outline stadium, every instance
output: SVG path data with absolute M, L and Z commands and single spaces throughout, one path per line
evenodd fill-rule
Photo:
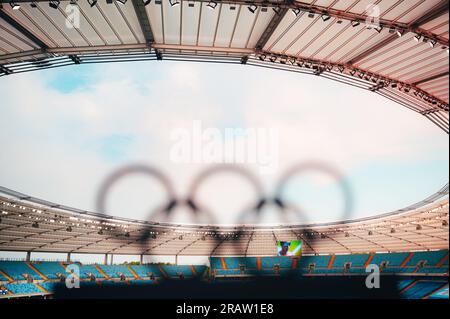
M 282 289 L 297 281 L 309 287 L 308 296 L 327 298 L 363 298 L 448 299 L 449 193 L 447 184 L 427 198 L 411 198 L 409 206 L 372 216 L 347 219 L 345 212 L 341 220 L 321 223 L 294 222 L 265 225 L 254 223 L 216 224 L 205 218 L 189 224 L 173 221 L 140 220 L 109 215 L 100 207 L 96 212 L 71 207 L 0 185 L 0 251 L 26 253 L 25 260 L 0 260 L 0 298 L 84 298 L 115 290 L 162 296 L 223 296 L 230 298 L 227 286 L 232 285 L 232 297 L 237 297 L 240 284 L 243 298 L 255 282 Z M 128 62 L 166 61 L 211 63 L 241 65 L 245 69 L 251 66 L 322 78 L 379 96 L 417 113 L 447 136 L 449 132 L 448 81 L 448 34 L 449 2 L 445 0 L 382 0 L 374 1 L 358 0 L 332 1 L 258 0 L 252 1 L 230 0 L 164 0 L 94 1 L 2 0 L 0 11 L 0 80 L 12 81 L 21 74 L 79 65 Z M 192 196 L 183 202 L 172 196 L 160 211 L 169 214 L 175 206 L 186 205 L 195 213 L 203 210 Z M 268 199 L 259 196 L 249 211 L 257 212 L 270 201 L 281 211 L 292 208 L 280 198 Z M 380 296 L 366 286 L 366 279 L 375 269 L 386 284 Z M 88 264 L 71 259 L 73 254 L 104 255 L 104 262 Z M 67 259 L 59 261 L 33 260 L 34 253 L 64 253 Z M 202 256 L 208 258 L 208 264 L 177 264 L 182 256 Z M 145 263 L 146 256 L 174 256 L 173 264 Z M 140 261 L 123 264 L 114 263 L 114 256 L 137 255 Z M 313 286 L 329 288 L 327 293 L 313 292 Z M 293 293 L 289 290 L 290 297 L 304 298 L 305 292 Z M 78 283 L 82 289 L 69 289 L 67 285 Z M 274 297 L 269 288 L 262 297 Z M 150 175 L 161 179 L 157 173 L 151 171 Z M 343 283 L 338 290 L 331 287 Z M 278 290 L 278 297 L 287 297 Z

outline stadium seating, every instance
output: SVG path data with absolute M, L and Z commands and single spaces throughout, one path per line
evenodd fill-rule
M 401 291 L 401 297 L 405 299 L 419 299 L 423 298 L 427 296 L 438 289 L 448 284 L 448 282 L 442 281 L 427 281 L 417 281 L 409 285 Z
M 430 294 L 429 299 L 449 299 L 449 287 L 448 283 L 445 287 L 437 291 L 431 295 Z
M 120 278 L 120 274 L 124 274 L 127 278 L 131 278 L 135 276 L 130 272 L 130 271 L 126 265 L 99 265 L 99 266 L 108 277 L 113 278 Z
M 133 269 L 140 278 L 145 278 L 151 276 L 148 274 L 152 274 L 156 277 L 162 277 L 162 274 L 158 266 L 156 265 L 131 265 L 130 267 Z
M 370 264 L 374 264 L 379 265 L 383 262 L 387 262 L 389 266 L 400 266 L 409 255 L 409 253 L 381 253 L 379 254 L 375 254 L 372 259 L 370 263 Z
M 58 279 L 57 275 L 58 273 L 63 275 L 67 274 L 65 269 L 60 263 L 56 262 L 32 262 L 33 266 L 37 269 L 45 276 L 49 279 Z
M 42 294 L 43 292 L 33 283 L 19 283 L 21 284 L 15 283 L 5 284 L 5 288 L 14 294 Z
M 189 278 L 193 276 L 193 272 L 192 271 L 191 266 L 182 266 L 168 265 L 163 267 L 164 270 L 167 275 L 172 278 L 177 278 L 181 275 L 182 275 L 186 278 Z
M 315 267 L 327 267 L 330 261 L 331 256 L 304 256 L 306 257 L 301 257 L 299 261 L 299 267 L 302 268 L 308 268 L 310 264 L 315 264 Z
M 369 259 L 369 254 L 355 254 L 351 255 L 336 255 L 333 262 L 333 267 L 344 267 L 345 263 L 350 263 L 352 268 L 353 267 L 363 267 L 368 259 Z
M 1 270 L 13 279 L 16 280 L 25 280 L 24 274 L 28 274 L 29 275 L 34 279 L 41 280 L 39 279 L 43 279 L 24 262 L 18 261 L 0 261 L 0 270 Z
M 8 279 L 0 273 L 0 282 L 4 281 L 8 281 Z
M 99 272 L 95 266 L 96 265 L 83 265 L 81 266 L 80 267 L 80 277 L 83 278 L 88 278 L 90 273 L 91 274 L 93 275 L 97 278 L 104 278 L 104 276 Z
M 439 250 L 441 251 L 425 252 L 417 252 L 412 255 L 411 259 L 407 262 L 406 266 L 416 266 L 419 262 L 424 261 L 427 266 L 434 266 L 438 264 L 447 254 L 448 256 L 448 251 L 446 250 Z

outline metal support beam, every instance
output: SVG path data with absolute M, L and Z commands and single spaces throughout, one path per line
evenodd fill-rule
M 428 77 L 418 81 L 413 84 L 413 85 L 417 86 L 427 82 L 429 82 L 449 75 L 449 71 L 448 71 Z
M 272 35 L 273 33 L 276 29 L 289 10 L 288 8 L 283 8 L 277 13 L 275 13 L 268 25 L 261 35 L 255 47 L 257 52 L 263 49 Z M 294 1 L 290 1 L 288 2 L 292 2 Z
M 135 11 L 142 31 L 146 42 L 147 44 L 151 44 L 154 43 L 154 37 L 148 17 L 144 4 L 142 0 L 132 0 L 133 6 Z
M 374 53 L 393 42 L 399 38 L 397 34 L 393 34 L 388 37 L 364 51 L 355 57 L 354 57 L 349 61 L 346 63 L 349 65 L 353 65 L 361 61 L 370 55 Z
M 443 15 L 449 11 L 449 0 L 445 0 L 447 1 L 443 1 L 431 10 L 430 10 L 424 15 L 413 22 L 410 27 L 413 29 L 419 28 L 425 24 Z
M 408 26 L 408 30 L 413 31 L 419 29 L 423 25 L 433 20 L 442 15 L 449 10 L 448 7 L 450 1 L 446 0 L 432 10 L 428 12 L 414 21 Z M 354 64 L 360 62 L 371 54 L 377 51 L 393 42 L 399 38 L 397 34 L 393 34 L 386 38 L 380 42 L 369 48 L 355 57 L 348 61 L 348 64 Z M 447 43 L 442 43 L 442 40 L 440 44 L 449 44 Z
M 40 39 L 24 26 L 20 24 L 17 20 L 10 16 L 4 9 L 0 8 L 0 18 L 4 20 L 18 31 L 27 38 L 34 43 L 40 48 L 45 50 L 49 47 Z M 6 0 L 1 2 L 6 4 Z

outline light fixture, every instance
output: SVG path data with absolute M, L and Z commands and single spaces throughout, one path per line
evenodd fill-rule
M 437 40 L 435 39 L 431 39 L 433 40 L 430 40 L 429 44 L 431 48 L 434 48 L 436 46 L 437 42 Z
M 253 4 L 251 5 L 250 5 L 247 7 L 248 9 L 251 13 L 255 13 L 257 9 L 257 6 Z
M 60 2 L 60 0 L 52 0 L 50 1 L 49 2 L 49 6 L 54 9 L 58 9 Z
M 146 6 L 150 4 L 152 0 L 143 0 L 143 5 Z
M 16 4 L 14 1 L 10 1 L 10 3 L 9 3 L 12 9 L 15 10 L 19 10 L 20 8 L 20 4 Z
M 402 37 L 404 33 L 404 31 L 402 30 L 396 30 L 396 34 L 400 37 Z
M 395 82 L 394 81 L 391 85 L 392 88 L 397 88 L 398 86 L 399 85 Z
M 207 7 L 213 10 L 217 7 L 218 3 L 215 1 L 210 1 L 207 5 Z
M 272 8 L 276 15 L 280 15 L 281 11 L 281 9 L 277 7 L 274 7 Z
M 123 5 L 125 5 L 127 1 L 128 0 L 115 0 L 118 2 Z
M 383 29 L 383 27 L 382 26 L 378 26 L 374 28 L 376 32 L 381 33 L 381 32 Z
M 322 13 L 322 17 L 321 15 L 323 21 L 325 22 L 331 19 L 331 16 L 326 13 L 324 13 L 323 15 Z
M 277 58 L 275 55 L 272 56 L 268 59 L 272 62 L 276 62 Z
M 414 38 L 414 39 L 416 42 L 420 42 L 421 38 L 422 38 L 421 35 L 416 35 Z
M 181 3 L 177 0 L 169 0 L 169 4 L 173 7 L 178 5 Z
M 259 54 L 259 58 L 262 62 L 263 61 L 265 60 L 267 56 L 265 54 L 261 54 L 260 56 Z
M 297 8 L 296 9 L 292 9 L 292 13 L 297 17 L 301 12 L 301 10 Z
M 351 22 L 352 27 L 356 27 L 360 25 L 360 22 L 355 20 Z
M 310 18 L 314 18 L 315 17 L 315 13 L 312 11 L 311 10 L 308 14 L 309 19 Z
M 88 2 L 90 6 L 91 7 L 92 7 L 96 6 L 97 2 L 97 0 L 88 0 Z

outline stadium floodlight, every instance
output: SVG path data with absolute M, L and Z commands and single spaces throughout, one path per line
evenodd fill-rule
M 169 4 L 173 7 L 178 5 L 181 3 L 177 0 L 169 0 Z
M 272 8 L 276 15 L 280 15 L 281 11 L 281 9 L 277 7 L 274 7 Z
M 58 8 L 60 4 L 60 0 L 50 0 L 49 2 L 49 6 L 54 9 L 58 9 Z
M 123 5 L 125 5 L 127 1 L 128 0 L 116 0 L 117 2 Z
M 248 9 L 251 13 L 255 13 L 257 9 L 257 6 L 254 4 L 252 4 L 247 7 Z
M 14 1 L 10 1 L 9 3 L 12 9 L 15 10 L 19 10 L 20 8 L 20 4 L 16 4 Z
M 209 1 L 209 4 L 208 2 L 207 7 L 213 10 L 217 7 L 218 3 L 215 1 Z
M 351 22 L 352 27 L 356 27 L 360 25 L 361 23 L 359 21 L 355 20 Z
M 96 6 L 97 2 L 97 0 L 88 0 L 88 2 L 90 6 L 91 7 L 92 7 Z
M 326 13 L 324 13 L 323 15 L 322 13 L 322 17 L 321 15 L 323 21 L 325 22 L 331 19 L 331 16 Z
M 296 17 L 299 16 L 300 12 L 301 14 L 301 10 L 297 8 L 295 9 L 290 10 L 292 11 L 292 12 Z
M 429 44 L 431 48 L 434 48 L 436 46 L 437 42 L 437 40 L 435 39 L 431 39 L 433 40 L 430 40 Z

